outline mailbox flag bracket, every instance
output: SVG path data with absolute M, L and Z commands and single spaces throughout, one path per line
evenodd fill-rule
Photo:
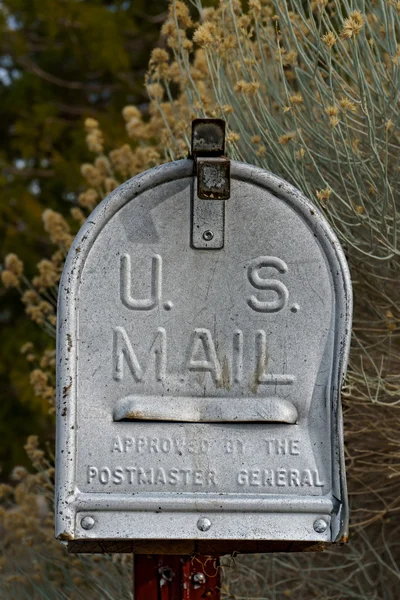
M 192 237 L 191 241 L 193 249 L 223 249 L 225 241 L 225 200 L 230 199 L 230 159 L 224 156 L 225 148 L 225 121 L 221 119 L 195 119 L 192 124 L 192 135 L 191 152 L 194 163 L 194 180 L 191 195 Z

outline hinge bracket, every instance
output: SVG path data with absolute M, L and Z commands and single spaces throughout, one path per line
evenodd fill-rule
M 225 146 L 225 121 L 221 119 L 195 119 L 192 123 L 192 143 L 191 148 L 194 165 L 194 184 L 192 190 L 192 233 L 191 240 L 193 249 L 220 249 L 224 247 L 225 229 L 225 202 L 230 196 L 230 159 L 224 156 Z

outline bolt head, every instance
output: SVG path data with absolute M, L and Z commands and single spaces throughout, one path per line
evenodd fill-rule
M 93 528 L 95 524 L 95 523 L 94 519 L 90 516 L 86 516 L 81 519 L 81 527 L 86 530 L 89 530 Z
M 193 583 L 199 585 L 197 586 L 204 585 L 206 582 L 206 578 L 205 574 L 201 572 L 197 572 L 192 575 L 192 581 Z
M 327 530 L 328 526 L 328 524 L 324 519 L 320 518 L 316 520 L 313 525 L 314 529 L 317 533 L 323 533 Z
M 204 230 L 203 236 L 202 236 L 205 241 L 211 241 L 213 239 L 214 235 L 214 233 L 210 230 L 206 230 L 205 232 Z
M 199 530 L 204 532 L 209 530 L 211 526 L 211 521 L 206 517 L 200 517 L 197 522 L 197 526 Z

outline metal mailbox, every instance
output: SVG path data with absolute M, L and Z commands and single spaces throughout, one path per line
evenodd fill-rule
M 347 361 L 351 323 L 351 283 L 343 251 L 323 216 L 297 189 L 267 171 L 223 158 L 223 144 L 207 153 L 207 139 L 215 124 L 199 121 L 194 126 L 193 159 L 182 160 L 151 169 L 120 186 L 95 209 L 81 229 L 68 255 L 60 287 L 58 319 L 58 361 L 56 534 L 73 552 L 173 548 L 235 550 L 301 549 L 346 539 L 348 519 L 340 391 Z

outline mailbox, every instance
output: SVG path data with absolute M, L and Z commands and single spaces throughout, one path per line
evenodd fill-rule
M 348 519 L 340 390 L 346 368 L 351 324 L 351 284 L 344 254 L 328 223 L 314 205 L 289 183 L 253 165 L 230 161 L 223 154 L 223 122 L 196 120 L 193 130 L 193 158 L 161 165 L 131 179 L 110 194 L 86 220 L 69 253 L 60 285 L 58 319 L 56 536 L 74 552 L 164 550 L 248 551 L 304 549 L 346 540 Z

